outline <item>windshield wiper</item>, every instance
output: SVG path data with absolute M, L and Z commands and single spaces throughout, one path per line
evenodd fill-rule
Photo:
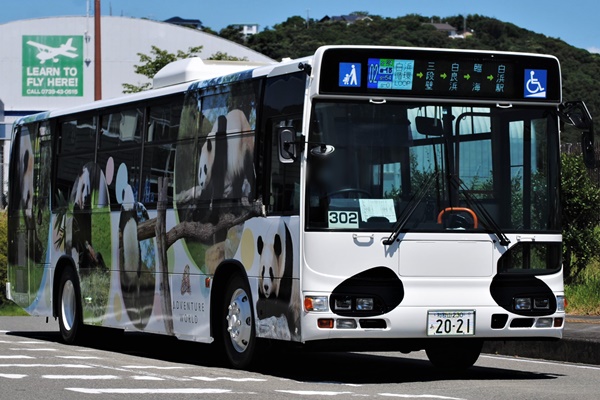
M 463 194 L 467 204 L 471 209 L 476 209 L 478 215 L 480 215 L 484 221 L 484 224 L 493 231 L 502 246 L 507 246 L 511 242 L 493 218 L 481 203 L 480 201 L 471 196 L 468 192 L 468 188 L 460 179 L 453 175 L 449 180 L 456 189 Z
M 385 245 L 390 245 L 394 243 L 398 237 L 404 227 L 427 193 L 433 182 L 437 177 L 440 172 L 436 172 L 432 173 L 426 182 L 421 188 L 410 200 L 408 204 L 404 209 L 401 214 L 396 224 L 393 228 L 391 235 L 386 239 L 381 242 Z

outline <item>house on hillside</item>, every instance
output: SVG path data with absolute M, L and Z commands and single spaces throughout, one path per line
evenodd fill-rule
M 458 33 L 457 28 L 456 28 L 449 24 L 445 23 L 430 23 L 435 29 L 441 32 L 445 33 L 449 36 L 454 36 L 458 35 Z
M 339 16 L 331 16 L 333 17 L 326 16 L 322 18 L 319 22 L 323 23 L 338 22 L 343 22 L 349 25 L 354 23 L 358 21 L 366 21 L 371 22 L 372 18 L 367 15 L 343 15 Z
M 250 36 L 257 34 L 259 31 L 259 25 L 257 24 L 233 24 L 232 26 L 235 28 L 239 29 L 244 38 L 245 39 L 246 39 Z
M 458 29 L 449 24 L 445 23 L 427 23 L 433 26 L 437 30 L 447 34 L 449 38 L 454 39 L 463 39 L 468 36 L 472 35 L 472 33 L 467 31 L 463 32 L 459 32 Z
M 188 27 L 196 29 L 202 29 L 202 23 L 200 20 L 196 19 L 185 19 L 177 16 L 168 19 L 164 21 L 163 22 L 172 24 L 184 27 Z

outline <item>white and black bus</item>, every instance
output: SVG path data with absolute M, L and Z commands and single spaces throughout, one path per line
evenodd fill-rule
M 220 346 L 232 366 L 245 369 L 257 354 L 262 340 L 288 341 L 303 345 L 360 349 L 370 345 L 404 351 L 426 350 L 431 362 L 441 367 L 466 368 L 477 360 L 484 340 L 561 338 L 565 320 L 559 199 L 560 166 L 559 133 L 561 115 L 589 131 L 583 103 L 562 103 L 560 66 L 556 57 L 533 54 L 391 47 L 325 46 L 310 57 L 223 74 L 194 71 L 192 59 L 176 62 L 157 74 L 153 90 L 66 110 L 55 110 L 23 118 L 15 124 L 10 164 L 8 296 L 32 315 L 57 317 L 63 339 L 71 343 L 85 335 L 86 324 L 161 334 Z

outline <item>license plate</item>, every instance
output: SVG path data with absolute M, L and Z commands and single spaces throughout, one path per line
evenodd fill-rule
M 474 335 L 475 331 L 475 311 L 471 310 L 461 310 L 457 311 L 451 310 L 447 310 L 443 311 L 428 311 L 427 334 L 429 336 L 461 336 Z

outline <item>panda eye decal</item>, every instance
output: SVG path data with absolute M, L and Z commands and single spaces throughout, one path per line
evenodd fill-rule
M 207 174 L 207 165 L 205 164 L 203 168 L 205 174 Z
M 259 236 L 257 240 L 257 250 L 259 255 L 262 255 L 262 252 L 264 244 L 261 236 Z
M 274 248 L 275 254 L 279 257 L 282 253 L 282 244 L 281 239 L 279 234 L 276 234 L 274 238 Z
M 26 171 L 28 167 L 30 154 L 29 153 L 28 149 L 24 154 L 23 157 L 23 170 Z

